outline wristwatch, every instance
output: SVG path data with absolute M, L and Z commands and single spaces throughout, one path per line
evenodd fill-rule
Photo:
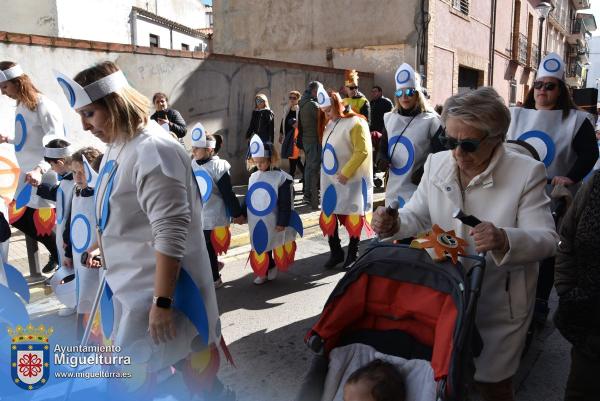
M 166 297 L 154 296 L 153 299 L 153 304 L 160 308 L 169 309 L 171 308 L 173 300 L 172 298 Z

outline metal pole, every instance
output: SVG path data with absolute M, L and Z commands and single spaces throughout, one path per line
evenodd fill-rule
M 543 26 L 544 18 L 540 16 L 539 20 L 539 24 L 538 41 L 538 50 L 537 59 L 538 65 L 541 61 L 542 57 L 542 40 Z
M 98 288 L 85 330 L 80 344 L 83 346 L 87 345 L 91 332 L 95 315 L 98 309 L 100 302 L 101 297 L 105 287 L 107 266 L 105 261 L 104 254 L 101 237 L 101 233 L 99 229 L 97 229 L 97 240 L 99 248 L 102 265 L 101 269 L 103 270 L 102 279 Z

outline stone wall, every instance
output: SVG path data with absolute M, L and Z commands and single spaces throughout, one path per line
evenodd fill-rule
M 122 68 L 130 83 L 148 97 L 158 91 L 166 93 L 170 99 L 171 106 L 182 113 L 189 126 L 201 120 L 209 132 L 222 134 L 226 140 L 221 156 L 229 160 L 233 167 L 232 175 L 235 183 L 245 183 L 247 176 L 245 172 L 246 132 L 254 105 L 254 96 L 259 92 L 267 94 L 276 117 L 276 137 L 279 131 L 279 126 L 290 89 L 302 91 L 310 80 L 319 80 L 328 87 L 339 88 L 343 83 L 344 70 L 275 61 L 187 51 L 181 51 L 107 43 L 0 32 L 0 52 L 3 60 L 18 61 L 32 78 L 37 87 L 59 105 L 62 110 L 68 137 L 78 146 L 92 142 L 102 147 L 89 133 L 83 132 L 78 115 L 68 107 L 67 101 L 52 74 L 53 68 L 72 76 L 83 69 L 103 60 L 112 60 Z M 12 135 L 14 131 L 14 102 L 3 95 L 0 99 L 0 132 Z M 360 72 L 363 85 L 372 85 L 373 74 Z M 189 147 L 189 134 L 186 140 Z

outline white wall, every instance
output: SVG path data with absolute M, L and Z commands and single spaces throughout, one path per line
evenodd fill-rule
M 208 22 L 205 13 L 205 7 L 200 0 L 135 0 L 129 2 L 138 7 L 144 9 L 166 18 L 195 29 L 208 27 Z M 148 7 L 145 6 L 147 2 Z
M 190 50 L 195 50 L 196 46 L 200 50 L 202 50 L 202 44 L 204 43 L 201 39 L 194 37 L 175 31 L 173 31 L 173 49 L 181 50 L 181 44 L 184 43 L 188 45 Z
M 150 36 L 148 35 L 153 34 L 159 36 L 159 47 L 164 48 L 170 48 L 170 29 L 162 26 L 157 25 L 153 23 L 137 19 L 136 25 L 137 23 L 137 45 L 142 46 L 149 46 Z
M 54 0 L 0 0 L 0 30 L 9 32 L 33 34 L 49 36 L 57 36 L 57 12 Z

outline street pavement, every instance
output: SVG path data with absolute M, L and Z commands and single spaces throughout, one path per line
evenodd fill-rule
M 238 401 L 277 401 L 294 399 L 312 360 L 312 355 L 302 340 L 306 333 L 321 313 L 325 301 L 344 272 L 338 269 L 326 271 L 322 266 L 328 257 L 328 246 L 317 224 L 308 224 L 318 213 L 306 211 L 302 216 L 306 226 L 305 237 L 297 242 L 296 262 L 288 272 L 280 273 L 276 280 L 258 286 L 253 284 L 252 272 L 247 261 L 249 246 L 241 238 L 222 260 L 225 264 L 222 274 L 225 285 L 217 291 L 223 334 L 228 344 L 236 366 L 231 366 L 222 358 L 219 376 L 223 382 L 237 393 Z M 569 345 L 548 322 L 548 327 L 533 344 L 531 349 L 524 359 L 517 380 L 517 401 L 554 401 L 562 400 L 569 367 Z M 35 323 L 43 323 L 54 327 L 58 333 L 75 335 L 75 316 L 59 317 L 56 312 L 61 306 L 54 296 L 41 286 L 37 286 L 28 309 Z M 348 243 L 344 230 L 340 230 L 343 245 Z M 555 307 L 557 298 L 553 295 L 550 306 Z M 366 241 L 361 244 L 361 249 L 369 245 Z

